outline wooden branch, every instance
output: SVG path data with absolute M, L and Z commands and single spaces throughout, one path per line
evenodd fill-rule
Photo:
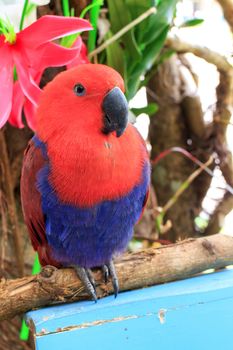
M 226 57 L 216 52 L 209 49 L 209 48 L 191 44 L 183 41 L 177 37 L 173 37 L 169 36 L 166 41 L 166 46 L 167 46 L 173 49 L 178 53 L 192 53 L 197 56 L 203 59 L 207 62 L 211 64 L 215 65 L 220 74 L 220 81 L 216 91 L 217 95 L 217 105 L 216 110 L 214 114 L 214 120 L 218 120 L 217 125 L 218 131 L 222 133 L 225 143 L 225 134 L 227 127 L 229 121 L 231 116 L 231 108 L 233 100 L 232 96 L 233 94 L 233 67 L 230 63 Z M 224 119 L 224 123 L 220 123 L 218 122 Z
M 233 196 L 228 192 L 226 192 L 224 196 L 219 202 L 209 220 L 207 228 L 205 230 L 204 234 L 205 236 L 213 233 L 214 232 L 219 232 L 221 229 L 223 225 L 223 221 L 226 215 L 232 210 L 233 206 Z
M 191 44 L 187 42 L 181 40 L 177 37 L 178 36 L 174 37 L 169 36 L 166 41 L 166 46 L 173 49 L 178 53 L 192 53 L 197 56 L 204 59 L 205 60 L 209 63 L 215 65 L 219 71 L 227 72 L 232 71 L 233 67 L 232 66 L 228 61 L 226 57 L 214 51 L 213 51 L 206 47 Z
M 184 93 L 184 96 L 181 102 L 182 111 L 183 111 L 187 126 L 190 133 L 192 139 L 197 138 L 198 140 L 202 140 L 206 138 L 208 134 L 206 125 L 204 119 L 204 114 L 200 97 L 197 92 L 198 84 L 199 79 L 197 74 L 193 70 L 193 68 L 188 59 L 183 55 L 179 55 L 179 60 L 181 63 L 180 70 L 180 74 L 182 81 L 184 85 L 183 89 Z
M 183 99 L 181 103 L 185 115 L 186 121 L 187 119 L 188 128 L 192 136 L 201 140 L 205 139 L 207 134 L 208 135 L 206 126 L 204 120 L 203 112 L 201 102 L 199 95 L 193 95 L 195 94 L 191 95 L 186 95 Z
M 232 32 L 233 32 L 233 1 L 231 0 L 217 0 L 220 5 L 222 8 L 224 16 L 229 25 Z
M 186 278 L 210 268 L 222 268 L 233 263 L 233 237 L 218 234 L 207 238 L 192 239 L 175 244 L 155 249 L 151 248 L 137 253 L 127 254 L 122 257 L 122 259 L 116 262 L 116 267 L 121 291 L 130 290 L 175 280 Z M 58 270 L 50 266 L 45 268 L 39 275 L 13 280 L 3 280 L 0 284 L 0 320 L 10 318 L 19 313 L 25 312 L 31 309 L 59 302 L 79 300 L 87 297 L 84 291 L 81 283 L 78 279 L 73 269 L 66 269 Z M 110 281 L 106 286 L 102 281 L 102 277 L 100 271 L 96 271 L 94 275 L 97 283 L 97 293 L 100 298 L 112 292 L 112 287 Z
M 233 102 L 233 70 L 227 72 L 220 72 L 220 79 L 219 84 L 216 90 L 217 100 L 216 108 L 214 114 L 214 122 L 213 127 L 214 142 L 215 150 L 218 155 L 220 162 L 219 166 L 226 181 L 230 186 L 233 186 L 233 169 L 232 152 L 229 150 L 226 139 L 226 134 L 228 123 L 231 119 Z M 225 123 L 216 122 L 216 120 L 221 121 L 223 120 Z
M 214 112 L 213 119 L 212 137 L 213 143 L 213 151 L 217 153 L 220 163 L 220 168 L 225 179 L 228 185 L 232 186 L 233 182 L 233 170 L 232 155 L 228 148 L 226 140 L 226 132 L 231 116 L 231 111 L 233 103 L 233 66 L 228 61 L 226 57 L 205 47 L 203 47 L 184 42 L 177 37 L 168 37 L 166 43 L 167 46 L 175 50 L 179 53 L 185 53 L 189 52 L 205 60 L 209 63 L 214 64 L 219 72 L 219 84 L 216 90 L 217 99 L 216 108 Z M 227 4 L 233 8 L 233 1 L 221 0 L 220 2 L 223 7 Z

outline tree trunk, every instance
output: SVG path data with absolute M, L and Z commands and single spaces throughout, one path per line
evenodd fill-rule
M 191 152 L 204 162 L 209 158 L 208 152 L 203 152 L 205 140 L 205 131 L 203 117 L 199 97 L 194 94 L 189 88 L 181 69 L 182 62 L 177 55 L 173 55 L 170 59 L 165 61 L 150 80 L 147 89 L 147 94 L 149 102 L 155 101 L 159 106 L 158 112 L 151 118 L 150 122 L 149 137 L 152 148 L 151 156 L 153 160 L 163 151 L 172 147 L 180 147 Z M 190 237 L 195 237 L 196 233 L 194 220 L 201 210 L 201 204 L 212 178 L 205 174 L 201 174 L 184 192 L 178 200 L 167 213 L 166 218 L 172 221 L 172 227 L 165 238 L 171 241 L 181 240 Z M 181 154 L 175 153 L 171 153 L 154 166 L 152 174 L 152 182 L 154 186 L 159 206 L 163 207 L 181 185 L 196 168 L 192 162 Z

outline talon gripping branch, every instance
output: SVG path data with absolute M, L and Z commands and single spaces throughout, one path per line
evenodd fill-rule
M 128 123 L 128 108 L 124 93 L 124 84 L 120 75 L 111 68 L 103 65 L 91 64 L 84 64 L 60 74 L 46 86 L 41 96 L 37 114 L 36 134 L 29 143 L 25 153 L 21 182 L 21 194 L 24 215 L 34 249 L 38 252 L 41 265 L 51 264 L 58 267 L 65 266 L 73 266 L 92 297 L 96 300 L 95 284 L 90 268 L 101 266 L 106 278 L 111 277 L 116 296 L 118 289 L 118 284 L 112 258 L 125 249 L 132 236 L 134 226 L 139 219 L 145 205 L 148 193 L 150 173 L 149 159 L 144 142 L 134 126 Z

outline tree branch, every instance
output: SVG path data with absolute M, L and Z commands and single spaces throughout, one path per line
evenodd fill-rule
M 206 229 L 203 235 L 208 235 L 213 233 L 211 232 L 219 232 L 223 226 L 225 216 L 232 210 L 233 206 L 233 197 L 230 193 L 226 192 L 224 196 L 220 201 L 214 211 L 214 212 L 211 216 L 210 220 Z
M 175 244 L 155 249 L 153 248 L 147 249 L 137 253 L 127 254 L 122 257 L 122 259 L 116 262 L 116 269 L 118 276 L 121 291 L 130 290 L 175 280 L 186 278 L 210 268 L 222 268 L 233 263 L 233 237 L 223 235 L 219 234 L 205 238 L 192 239 Z M 32 276 L 14 280 L 3 280 L 0 284 L 0 320 L 7 319 L 16 315 L 34 308 L 44 306 L 56 302 L 61 302 L 79 300 L 87 297 L 80 282 L 73 269 L 64 269 L 58 270 L 52 267 L 45 267 L 39 275 Z M 106 286 L 102 281 L 102 277 L 100 271 L 94 273 L 97 284 L 97 293 L 100 298 L 113 292 L 110 281 Z
M 219 160 L 219 165 L 226 182 L 231 186 L 233 186 L 233 168 L 232 155 L 228 148 L 226 140 L 226 132 L 231 116 L 231 112 L 233 101 L 233 66 L 228 62 L 227 58 L 207 48 L 185 42 L 184 42 L 177 37 L 169 37 L 166 42 L 167 46 L 175 50 L 179 53 L 191 53 L 205 60 L 209 63 L 214 64 L 219 72 L 219 84 L 216 90 L 217 99 L 216 108 L 214 112 L 211 137 L 208 139 L 212 140 L 212 150 L 217 153 Z M 218 217 L 218 207 L 210 221 L 210 225 L 207 229 L 208 234 L 215 233 L 214 228 L 217 228 L 219 224 L 219 218 L 215 217 L 215 213 Z M 229 6 L 233 11 L 233 2 L 226 0 L 218 0 L 224 10 L 229 9 Z M 230 205 L 225 205 L 221 202 L 220 208 L 224 207 L 224 211 L 225 215 L 232 209 Z M 227 195 L 224 196 L 224 200 L 229 197 L 227 203 L 232 203 L 232 196 Z M 230 18 L 227 19 L 230 25 L 233 25 L 233 16 L 232 14 L 228 16 L 231 17 L 232 23 L 230 24 Z
M 192 53 L 197 56 L 204 59 L 206 61 L 211 64 L 215 65 L 219 71 L 227 72 L 232 71 L 233 67 L 232 66 L 228 61 L 227 58 L 216 52 L 209 49 L 209 48 L 197 45 L 194 45 L 184 41 L 180 40 L 177 36 L 173 37 L 169 36 L 166 41 L 166 46 L 170 48 L 175 50 L 178 53 Z
M 224 16 L 229 25 L 232 32 L 233 32 L 233 4 L 232 0 L 217 0 L 220 5 L 222 8 Z

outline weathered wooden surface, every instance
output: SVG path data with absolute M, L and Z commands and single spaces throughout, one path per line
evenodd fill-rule
M 55 349 L 60 350 L 92 349 L 101 350 L 105 348 L 113 350 L 125 349 L 130 350 L 137 350 L 142 349 L 153 350 L 157 347 L 161 350 L 190 350 L 205 349 L 218 350 L 222 348 L 232 350 L 233 298 L 233 270 L 225 270 L 196 277 L 182 281 L 178 281 L 159 286 L 121 293 L 116 300 L 112 295 L 97 302 L 83 301 L 75 303 L 45 308 L 28 313 L 27 317 L 32 328 L 37 350 Z
M 179 279 L 183 279 L 210 268 L 221 268 L 225 266 L 233 264 L 233 237 L 219 234 L 205 238 L 192 239 L 157 249 L 149 249 L 136 253 L 124 255 L 120 260 L 116 262 L 116 267 L 121 291 L 136 289 Z M 0 284 L 0 320 L 9 318 L 19 313 L 25 312 L 34 308 L 44 306 L 55 302 L 59 302 L 79 300 L 88 298 L 84 291 L 81 283 L 72 269 L 66 269 L 58 270 L 47 267 L 41 274 L 14 280 L 2 280 Z M 106 285 L 103 283 L 100 271 L 96 271 L 95 276 L 97 283 L 97 295 L 100 298 L 112 293 L 112 289 L 111 282 Z

